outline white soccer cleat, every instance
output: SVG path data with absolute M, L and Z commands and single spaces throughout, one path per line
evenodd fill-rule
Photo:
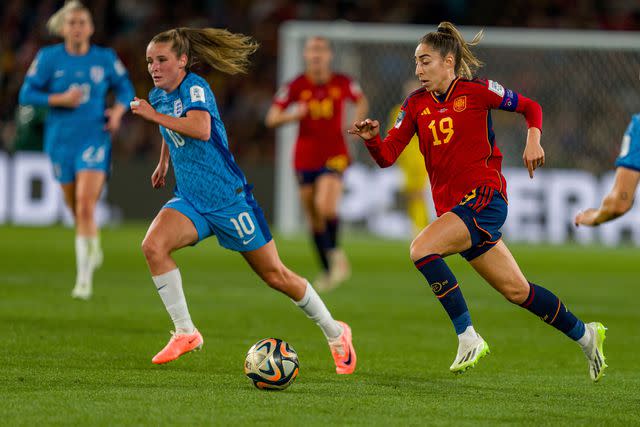
M 91 298 L 92 294 L 92 285 L 89 283 L 76 283 L 76 284 L 72 291 L 71 296 L 76 299 L 87 300 Z
M 450 371 L 457 374 L 465 372 L 467 369 L 472 368 L 478 363 L 479 359 L 490 353 L 489 346 L 479 334 L 477 334 L 476 338 L 470 339 L 460 339 L 456 357 L 453 363 L 450 367 Z
M 604 371 L 608 366 L 605 362 L 605 357 L 603 351 L 603 343 L 606 337 L 606 327 L 599 322 L 592 322 L 585 325 L 586 333 L 590 334 L 589 343 L 582 349 L 588 361 L 589 367 L 589 372 L 591 379 L 595 382 L 599 381 L 604 375 Z

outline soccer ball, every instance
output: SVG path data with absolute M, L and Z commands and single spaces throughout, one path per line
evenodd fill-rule
M 259 341 L 250 348 L 247 353 L 244 365 L 244 372 L 257 388 L 261 389 L 282 390 L 288 387 L 294 381 L 298 374 L 299 370 L 299 363 L 297 354 L 293 348 L 285 341 L 275 338 L 267 338 Z

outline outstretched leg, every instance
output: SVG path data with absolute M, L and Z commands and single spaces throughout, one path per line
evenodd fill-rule
M 416 267 L 427 280 L 432 290 L 451 319 L 459 339 L 458 351 L 450 370 L 455 373 L 460 373 L 471 367 L 475 366 L 481 357 L 485 356 L 489 351 L 488 344 L 474 330 L 468 308 L 457 280 L 445 262 L 443 257 L 450 254 L 462 252 L 471 246 L 471 238 L 467 228 L 462 220 L 453 213 L 449 212 L 439 218 L 423 230 L 411 244 L 410 255 Z
M 602 343 L 605 337 L 604 333 L 605 329 L 600 323 L 591 323 L 586 325 L 570 311 L 555 294 L 543 287 L 527 281 L 506 245 L 501 240 L 489 251 L 469 262 L 479 274 L 509 301 L 526 309 L 542 319 L 546 323 L 562 332 L 581 346 L 589 362 L 589 370 L 591 378 L 596 382 L 601 378 L 606 367 L 604 354 L 602 352 Z
M 191 319 L 183 290 L 180 272 L 171 256 L 172 252 L 193 243 L 198 240 L 198 234 L 191 220 L 177 210 L 170 208 L 166 208 L 161 210 L 152 223 L 142 243 L 142 249 L 149 267 L 156 288 L 175 326 L 175 330 L 169 342 L 151 361 L 156 364 L 166 363 L 176 359 L 187 352 L 199 349 L 204 345 L 202 336 L 195 327 Z
M 355 370 L 356 362 L 356 354 L 352 343 L 351 330 L 346 323 L 334 320 L 324 303 L 314 289 L 307 281 L 290 270 L 280 260 L 275 243 L 272 239 L 265 245 L 255 250 L 244 252 L 242 254 L 254 271 L 272 288 L 281 292 L 290 297 L 297 306 L 311 319 L 319 326 L 327 339 L 336 365 L 336 373 L 341 374 L 350 374 Z

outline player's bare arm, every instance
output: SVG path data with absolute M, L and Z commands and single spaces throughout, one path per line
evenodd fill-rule
M 299 121 L 308 114 L 308 107 L 306 103 L 301 102 L 290 110 L 284 109 L 277 105 L 272 105 L 267 114 L 265 120 L 265 125 L 270 128 L 274 128 L 287 123 Z
M 354 122 L 352 128 L 347 131 L 350 134 L 361 136 L 360 137 L 365 140 L 369 140 L 374 138 L 379 135 L 380 125 L 379 121 L 368 118 L 358 122 L 359 121 Z
M 169 161 L 169 152 L 166 146 L 164 139 L 162 139 L 160 158 L 157 166 L 152 175 L 151 180 L 152 187 L 156 189 L 161 188 L 165 186 L 165 178 L 168 171 Z
M 57 107 L 76 108 L 80 103 L 83 97 L 83 91 L 78 87 L 71 87 L 64 92 L 52 94 L 48 96 L 48 104 L 51 106 Z
M 616 171 L 615 179 L 613 187 L 603 200 L 599 208 L 590 208 L 580 212 L 576 216 L 574 220 L 575 225 L 596 226 L 621 216 L 631 209 L 634 201 L 634 195 L 640 179 L 640 172 L 622 167 L 618 167 Z
M 525 166 L 528 170 L 531 179 L 533 177 L 535 169 L 544 165 L 545 161 L 545 156 L 544 151 L 540 143 L 541 131 L 535 127 L 531 127 L 528 131 L 526 144 L 523 156 L 523 161 Z
M 358 122 L 364 120 L 368 111 L 369 107 L 369 103 L 367 98 L 364 95 L 358 99 L 356 103 L 354 115 L 354 122 Z
M 192 110 L 187 112 L 186 117 L 174 117 L 159 113 L 145 100 L 136 97 L 131 104 L 132 113 L 140 116 L 147 120 L 186 136 L 205 141 L 209 139 L 211 132 L 211 116 L 207 111 L 197 110 Z
M 115 103 L 112 107 L 105 109 L 105 115 L 107 122 L 104 127 L 104 129 L 112 133 L 114 133 L 118 131 L 120 127 L 122 116 L 126 113 L 127 109 L 123 104 L 119 103 Z

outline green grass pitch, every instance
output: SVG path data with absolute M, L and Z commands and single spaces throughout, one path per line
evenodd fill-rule
M 640 279 L 640 256 L 637 248 L 563 247 L 512 245 L 512 249 L 528 279 L 552 289 L 584 321 L 600 320 L 609 328 L 605 348 L 609 369 L 600 384 L 590 382 L 586 362 L 578 346 L 528 312 L 510 304 L 483 282 L 459 256 L 447 260 L 461 283 L 475 326 L 491 346 L 491 354 L 468 372 L 457 377 L 447 371 L 458 345 L 450 321 L 408 258 L 408 242 L 391 242 L 358 236 L 344 239 L 355 272 L 350 282 L 323 297 L 335 317 L 352 325 L 359 364 L 354 376 L 336 376 L 328 347 L 319 329 L 285 297 L 265 287 L 237 254 L 220 248 L 214 238 L 177 254 L 192 317 L 206 339 L 202 352 L 189 354 L 166 366 L 152 366 L 151 357 L 166 344 L 172 326 L 150 278 L 140 248 L 146 225 L 130 225 L 102 231 L 105 263 L 95 276 L 94 298 L 86 303 L 70 299 L 74 279 L 73 230 L 61 228 L 32 229 L 0 227 L 0 314 L 2 345 L 0 352 L 0 419 L 3 425 L 414 425 L 640 425 Z M 297 381 L 283 393 L 256 390 L 242 372 L 245 352 L 256 340 L 271 336 L 288 340 L 299 353 L 301 368 Z M 310 242 L 303 237 L 278 242 L 282 259 L 294 270 L 312 279 L 317 268 Z

